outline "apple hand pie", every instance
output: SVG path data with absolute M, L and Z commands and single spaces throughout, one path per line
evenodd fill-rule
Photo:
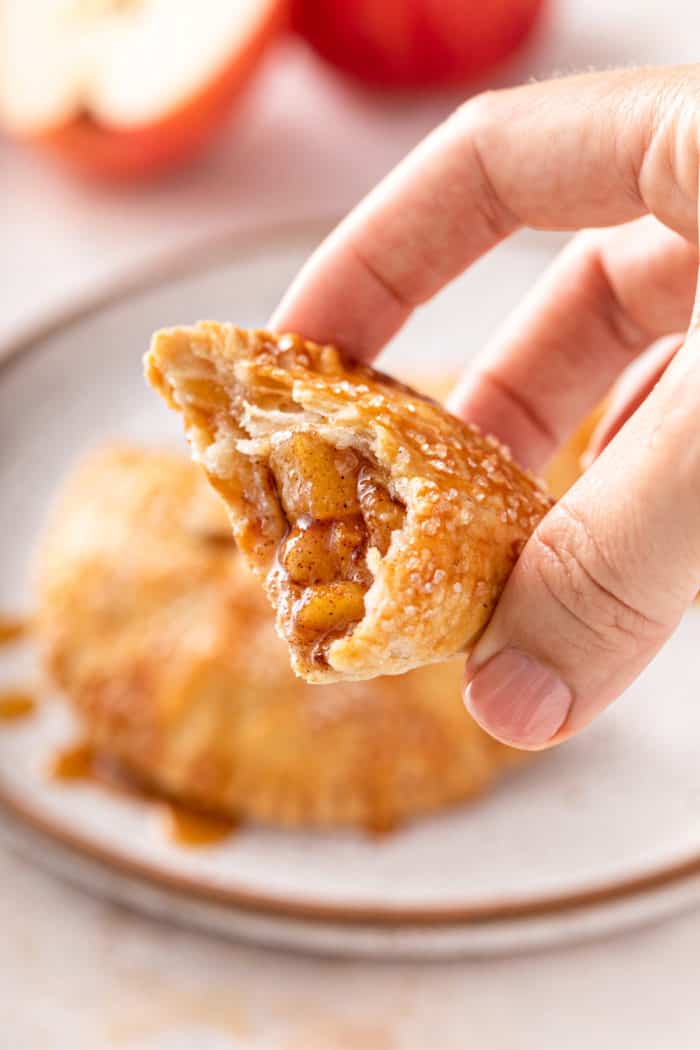
M 469 718 L 461 699 L 462 660 L 419 669 L 406 676 L 312 687 L 293 675 L 264 593 L 237 552 L 226 515 L 200 470 L 178 455 L 117 445 L 93 453 L 78 467 L 63 488 L 40 547 L 37 570 L 37 636 L 50 677 L 72 703 L 86 737 L 99 755 L 115 760 L 139 780 L 181 802 L 230 817 L 286 826 L 355 826 L 380 830 L 476 794 L 523 755 L 494 741 Z
M 320 346 L 295 336 L 241 330 L 231 325 L 204 323 L 157 332 L 146 359 L 146 378 L 183 417 L 192 451 L 228 508 L 236 541 L 255 573 L 263 579 L 296 672 L 310 682 L 368 678 L 381 674 L 396 674 L 455 655 L 473 644 L 485 625 L 524 544 L 550 504 L 540 484 L 516 466 L 500 443 L 455 418 L 434 402 L 373 369 L 347 363 L 335 347 Z

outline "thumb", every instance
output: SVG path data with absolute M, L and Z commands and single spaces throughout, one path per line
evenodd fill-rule
M 492 619 L 467 663 L 466 704 L 477 721 L 495 737 L 515 746 L 536 750 L 568 738 L 586 725 L 634 680 L 671 634 L 699 589 L 700 563 L 700 335 L 694 331 L 658 383 L 588 471 L 544 519 L 527 544 L 511 576 Z

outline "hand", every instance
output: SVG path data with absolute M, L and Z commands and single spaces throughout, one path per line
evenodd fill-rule
M 698 273 L 698 185 L 700 138 L 700 66 L 666 70 L 632 70 L 575 77 L 480 96 L 467 103 L 415 150 L 326 240 L 302 271 L 273 318 L 273 326 L 339 345 L 370 360 L 413 310 L 495 244 L 523 225 L 544 229 L 608 227 L 577 235 L 456 388 L 449 407 L 500 437 L 523 463 L 537 470 L 627 365 L 660 337 L 688 330 L 647 357 L 597 436 L 599 446 L 612 439 L 587 472 L 541 523 L 519 559 L 489 626 L 468 661 L 466 699 L 475 718 L 496 737 L 520 747 L 539 749 L 576 734 L 629 685 L 672 633 L 700 586 L 700 315 L 693 305 Z

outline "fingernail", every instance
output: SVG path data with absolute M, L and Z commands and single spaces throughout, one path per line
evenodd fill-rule
M 504 649 L 477 669 L 465 692 L 465 701 L 468 709 L 477 722 L 491 734 L 503 742 L 527 748 L 541 747 L 551 740 L 566 720 L 572 701 L 571 691 L 555 672 L 523 652 L 515 649 Z

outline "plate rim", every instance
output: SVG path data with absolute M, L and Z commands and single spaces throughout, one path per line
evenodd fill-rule
M 239 886 L 224 887 L 202 882 L 195 876 L 175 873 L 158 863 L 129 856 L 112 847 L 98 843 L 88 835 L 67 827 L 60 819 L 53 819 L 15 797 L 4 785 L 0 785 L 0 815 L 28 828 L 48 841 L 98 865 L 108 872 L 188 901 L 228 908 L 253 915 L 324 925 L 329 923 L 354 928 L 370 926 L 387 930 L 409 928 L 438 929 L 520 922 L 597 911 L 601 906 L 618 904 L 643 897 L 691 881 L 700 875 L 700 854 L 622 879 L 599 882 L 568 893 L 535 895 L 528 898 L 496 899 L 466 905 L 452 904 L 444 905 L 364 903 L 307 899 L 289 894 L 270 894 Z
M 415 927 L 428 929 L 531 920 L 589 911 L 660 891 L 700 876 L 700 852 L 622 878 L 593 882 L 572 892 L 538 894 L 525 898 L 496 898 L 476 903 L 438 905 L 335 902 L 301 898 L 290 894 L 270 894 L 239 886 L 226 887 L 207 884 L 190 875 L 176 873 L 155 862 L 142 860 L 100 843 L 16 797 L 12 791 L 0 781 L 0 813 L 51 842 L 89 860 L 108 871 L 187 900 L 235 909 L 250 914 L 309 923 L 392 929 Z M 63 305 L 45 312 L 0 341 L 0 383 L 11 368 L 50 339 L 105 310 L 176 280 L 211 270 L 223 262 L 240 258 L 244 251 L 256 254 L 282 241 L 300 239 L 319 240 L 331 230 L 340 217 L 335 213 L 311 219 L 249 224 L 198 237 L 106 281 L 82 295 L 70 296 Z

